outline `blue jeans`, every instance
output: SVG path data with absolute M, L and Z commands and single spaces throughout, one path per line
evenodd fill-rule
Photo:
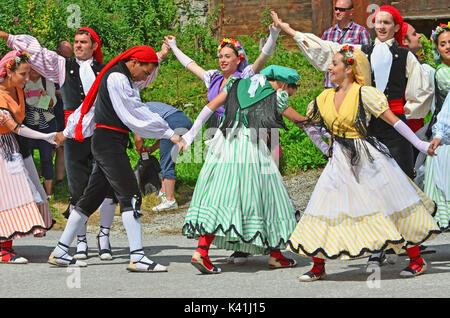
M 176 179 L 175 167 L 175 163 L 172 159 L 171 152 L 174 145 L 169 139 L 160 139 L 160 162 L 162 179 L 167 178 L 172 179 Z M 169 116 L 165 119 L 171 129 L 175 131 L 176 134 L 182 135 L 188 131 L 192 126 L 192 124 L 190 120 L 183 112 L 179 111 Z
M 46 141 L 37 139 L 29 139 L 29 146 L 30 150 L 38 149 L 40 154 L 41 173 L 45 180 L 53 180 L 53 160 L 52 153 L 54 146 Z M 38 126 L 30 126 L 31 129 L 38 131 L 42 133 L 51 133 L 56 131 L 56 121 L 57 120 L 53 119 L 48 123 L 49 127 L 45 129 L 38 129 Z

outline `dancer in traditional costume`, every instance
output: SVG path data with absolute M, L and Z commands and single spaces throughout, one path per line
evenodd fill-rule
M 4 39 L 9 47 L 27 51 L 31 54 L 30 63 L 33 68 L 45 78 L 59 85 L 64 105 L 64 111 L 66 124 L 70 116 L 82 103 L 96 77 L 104 66 L 100 39 L 95 31 L 89 28 L 80 28 L 75 33 L 73 49 L 75 56 L 67 58 L 59 55 L 55 52 L 42 47 L 35 37 L 28 35 L 12 35 L 0 31 L 0 38 Z M 91 138 L 87 138 L 81 143 L 70 138 L 64 142 L 64 154 L 70 198 L 70 204 L 65 214 L 66 218 L 71 210 L 77 203 L 87 185 L 92 168 Z M 109 237 L 109 233 L 117 205 L 112 198 L 106 198 L 100 208 L 100 230 L 97 237 L 97 243 L 99 250 L 99 256 L 101 260 L 112 260 L 112 254 Z M 78 233 L 76 259 L 88 259 L 88 248 L 86 234 L 87 224 L 83 224 Z
M 394 6 L 384 5 L 375 12 L 373 20 L 377 37 L 371 45 L 353 45 L 356 49 L 361 50 L 367 57 L 370 62 L 372 84 L 386 96 L 391 111 L 407 124 L 410 119 L 424 118 L 429 111 L 433 98 L 432 87 L 428 79 L 428 74 L 414 55 L 405 48 L 398 46 L 402 41 L 403 18 L 398 10 Z M 326 71 L 334 56 L 343 46 L 334 42 L 322 40 L 313 34 L 299 32 L 294 30 L 287 23 L 277 24 L 281 21 L 274 10 L 271 14 L 274 23 L 295 40 L 310 63 L 319 70 Z M 369 134 L 376 137 L 379 141 L 386 145 L 393 158 L 409 178 L 414 179 L 415 174 L 414 167 L 414 155 L 412 146 L 405 138 L 390 125 L 380 118 L 373 116 L 369 125 Z M 372 254 L 369 259 L 369 264 L 375 264 L 382 265 L 386 259 L 385 254 Z M 387 261 L 395 264 L 398 254 L 388 254 Z
M 147 46 L 136 46 L 119 55 L 106 65 L 97 77 L 83 103 L 73 114 L 78 123 L 72 133 L 75 140 L 82 142 L 87 132 L 93 130 L 92 141 L 92 148 L 95 164 L 87 186 L 83 195 L 70 215 L 63 233 L 56 247 L 49 258 L 49 263 L 58 266 L 87 266 L 85 262 L 77 260 L 68 254 L 69 248 L 76 234 L 78 228 L 87 221 L 89 216 L 96 211 L 106 196 L 113 194 L 118 199 L 123 223 L 128 237 L 130 250 L 130 263 L 127 269 L 131 271 L 154 272 L 168 271 L 166 267 L 149 260 L 143 252 L 140 217 L 141 194 L 126 151 L 130 142 L 129 135 L 130 130 L 145 138 L 168 139 L 177 144 L 181 141 L 181 137 L 175 134 L 165 121 L 157 114 L 151 112 L 147 106 L 141 102 L 137 83 L 156 76 L 158 67 L 158 57 L 154 50 Z
M 440 146 L 436 151 L 437 157 L 427 157 L 425 165 L 425 184 L 424 191 L 430 198 L 436 202 L 437 208 L 435 219 L 443 231 L 450 229 L 450 134 L 449 102 L 450 80 L 450 23 L 438 26 L 432 33 L 432 40 L 436 59 L 442 63 L 437 67 L 435 74 L 435 96 L 436 104 L 433 116 L 428 126 L 427 137 L 432 139 L 432 144 Z
M 19 143 L 19 138 L 26 138 L 41 139 L 55 145 L 56 133 L 46 134 L 32 130 L 21 124 L 25 117 L 25 106 L 23 89 L 28 78 L 31 68 L 28 62 L 29 57 L 28 53 L 21 51 L 11 51 L 0 60 L 0 236 L 1 246 L 0 253 L 1 257 L 0 263 L 23 264 L 29 262 L 26 258 L 16 255 L 12 247 L 13 240 L 27 235 L 42 236 L 53 226 L 54 221 L 47 202 L 47 196 L 42 186 L 31 154 L 24 143 Z M 62 143 L 62 139 L 58 139 L 58 143 Z
M 287 240 L 295 226 L 296 218 L 283 180 L 266 144 L 267 129 L 278 128 L 285 128 L 282 115 L 292 121 L 300 121 L 306 119 L 289 106 L 288 97 L 296 92 L 299 76 L 295 70 L 279 66 L 270 66 L 252 77 L 245 79 L 232 78 L 227 83 L 223 91 L 200 112 L 191 129 L 183 138 L 189 146 L 202 126 L 219 106 L 225 104 L 225 112 L 224 119 L 214 137 L 208 142 L 209 150 L 198 179 L 186 217 L 182 232 L 186 237 L 199 239 L 198 247 L 192 258 L 191 263 L 204 274 L 221 273 L 220 269 L 212 264 L 208 252 L 211 244 L 224 249 L 249 253 L 253 255 L 270 253 L 269 268 L 282 268 L 296 266 L 295 260 L 287 258 L 281 254 L 280 250 L 285 248 Z
M 385 96 L 377 89 L 370 85 L 370 65 L 364 54 L 350 46 L 345 46 L 334 56 L 329 69 L 331 79 L 339 87 L 325 90 L 308 107 L 307 114 L 313 123 L 327 127 L 333 138 L 332 155 L 317 183 L 304 213 L 290 239 L 289 244 L 291 250 L 299 255 L 313 257 L 314 267 L 298 279 L 303 282 L 326 278 L 324 259 L 352 259 L 379 253 L 392 248 L 397 254 L 405 246 L 411 263 L 399 274 L 403 277 L 411 277 L 424 273 L 428 267 L 420 254 L 419 244 L 437 235 L 440 231 L 432 216 L 435 205 L 407 176 L 392 157 L 386 146 L 367 133 L 371 116 L 384 120 L 422 152 L 434 155 L 433 149 L 428 142 L 421 141 L 403 121 L 393 114 Z
M 176 57 L 183 66 L 203 81 L 207 89 L 207 93 L 208 101 L 212 101 L 224 88 L 229 78 L 233 77 L 240 78 L 248 78 L 260 72 L 263 68 L 267 60 L 273 53 L 275 49 L 276 43 L 280 30 L 272 25 L 269 28 L 269 36 L 258 57 L 253 64 L 249 65 L 246 53 L 239 41 L 233 38 L 225 38 L 220 41 L 217 50 L 218 61 L 220 69 L 205 70 L 178 48 L 175 37 L 171 36 L 166 37 L 166 40 Z M 213 136 L 222 121 L 224 112 L 224 107 L 222 104 L 206 122 L 207 134 Z M 241 252 L 234 252 L 228 259 L 229 263 L 243 264 L 247 262 L 249 254 Z M 281 153 L 281 148 L 279 145 L 271 152 L 277 161 Z M 297 210 L 292 199 L 291 201 L 295 210 Z

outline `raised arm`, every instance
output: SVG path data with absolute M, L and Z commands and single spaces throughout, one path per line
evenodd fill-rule
M 335 42 L 323 40 L 315 35 L 310 33 L 302 33 L 291 28 L 289 24 L 284 22 L 280 19 L 275 11 L 271 11 L 271 16 L 274 22 L 282 31 L 291 36 L 292 36 L 297 43 L 299 47 L 312 66 L 321 71 L 327 72 L 328 67 L 332 62 L 333 56 L 346 44 L 340 44 Z M 353 45 L 356 49 L 361 49 L 361 45 Z
M 176 38 L 170 35 L 165 37 L 165 39 L 176 57 L 183 66 L 195 75 L 200 79 L 203 80 L 203 76 L 205 72 L 205 70 L 201 67 L 193 60 L 181 51 L 177 46 L 176 42 Z
M 0 31 L 0 37 L 6 41 L 7 46 L 15 50 L 23 50 L 30 54 L 30 63 L 35 70 L 44 77 L 55 83 L 57 83 L 61 86 L 63 85 L 65 78 L 65 58 L 61 57 L 55 52 L 42 47 L 41 46 L 37 39 L 29 35 L 15 35 L 9 34 L 3 31 Z
M 276 41 L 281 30 L 273 24 L 269 27 L 270 34 L 265 44 L 262 49 L 261 53 L 257 59 L 255 61 L 252 66 L 253 72 L 256 74 L 260 72 L 263 68 L 267 60 L 273 53 L 276 45 Z

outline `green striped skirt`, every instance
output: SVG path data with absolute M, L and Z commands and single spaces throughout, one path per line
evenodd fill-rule
M 435 215 L 435 219 L 442 231 L 443 230 L 449 230 L 450 212 L 450 145 L 442 145 L 437 148 L 436 152 L 437 156 L 433 157 L 427 156 L 425 170 L 425 186 L 424 191 L 430 199 L 436 202 L 437 206 L 437 210 Z
M 188 238 L 197 238 L 201 235 L 216 235 L 212 244 L 223 249 L 246 252 L 253 255 L 260 254 L 267 254 L 269 248 L 277 248 L 284 249 L 288 240 L 296 225 L 295 213 L 278 168 L 271 156 L 266 144 L 262 141 L 256 142 L 252 141 L 250 130 L 244 127 L 236 130 L 235 138 L 225 138 L 219 130 L 208 144 L 209 148 L 205 162 L 199 175 L 190 206 L 187 213 L 182 231 Z

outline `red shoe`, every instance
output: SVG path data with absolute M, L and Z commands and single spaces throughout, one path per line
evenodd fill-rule
M 410 259 L 410 263 L 400 274 L 401 277 L 405 278 L 409 278 L 417 276 L 424 273 L 427 269 L 427 264 L 424 259 L 420 256 L 413 258 Z M 422 262 L 418 262 L 421 258 Z
M 0 263 L 17 264 L 27 264 L 28 262 L 28 260 L 22 257 L 16 255 L 13 249 L 9 249 L 3 248 L 0 253 L 1 254 L 1 258 Z
M 270 256 L 268 264 L 270 269 L 285 268 L 294 267 L 298 264 L 297 263 L 294 259 L 287 258 L 283 255 L 280 253 L 278 258 L 274 257 L 275 256 Z
M 217 274 L 221 273 L 221 269 L 213 265 L 211 261 L 210 260 L 209 256 L 203 257 L 200 253 L 196 251 L 193 255 L 191 260 L 191 264 L 195 267 L 201 272 L 205 274 Z

